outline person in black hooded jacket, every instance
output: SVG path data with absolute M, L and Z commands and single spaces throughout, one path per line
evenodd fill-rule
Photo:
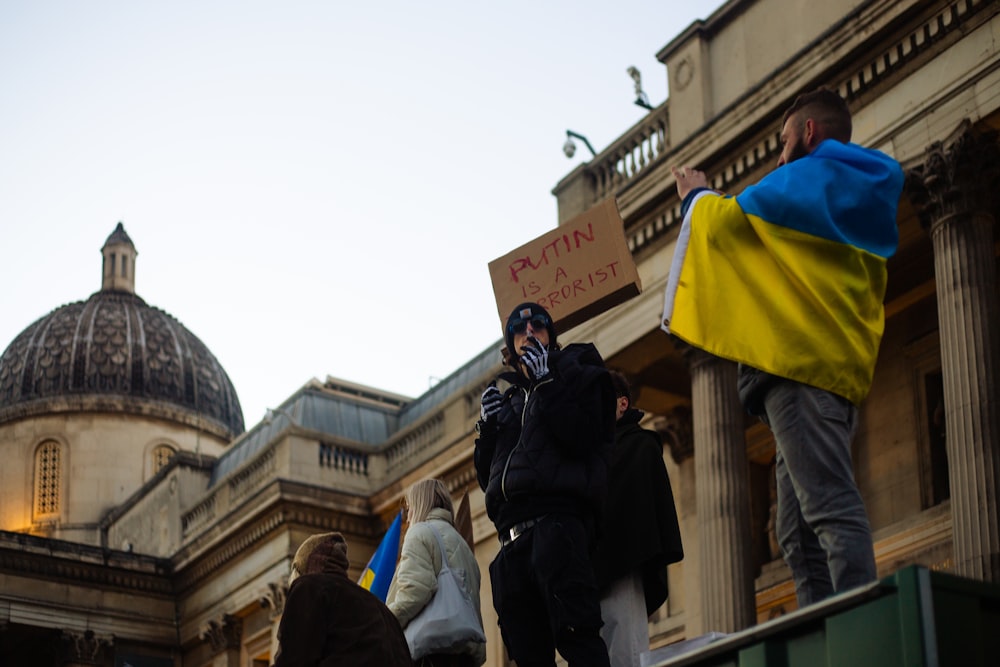
M 601 623 L 599 596 L 592 560 L 606 496 L 608 463 L 614 437 L 614 391 L 601 355 L 592 344 L 572 344 L 560 350 L 550 315 L 536 303 L 522 303 L 508 317 L 504 331 L 508 364 L 513 370 L 500 376 L 506 387 L 502 392 L 493 381 L 483 393 L 475 454 L 478 481 L 485 494 L 487 512 L 497 529 L 501 547 L 490 567 L 494 606 L 497 611 L 502 637 L 510 656 L 521 667 L 552 666 L 556 649 L 571 667 L 609 666 L 607 650 L 599 633 Z
M 615 389 L 617 422 L 610 471 L 604 530 L 595 560 L 595 569 L 601 593 L 601 607 L 604 624 L 601 633 L 608 647 L 612 667 L 639 667 L 641 653 L 649 651 L 648 617 L 666 601 L 668 594 L 667 565 L 683 559 L 682 540 L 671 485 L 663 458 L 662 440 L 657 432 L 640 427 L 643 413 L 632 406 L 631 388 L 625 374 L 611 369 L 611 379 Z

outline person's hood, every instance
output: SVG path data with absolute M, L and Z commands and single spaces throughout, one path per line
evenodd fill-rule
M 342 535 L 337 532 L 333 532 L 311 536 L 304 541 L 297 551 L 292 563 L 293 576 L 318 573 L 346 573 L 349 566 L 349 560 L 347 556 L 347 545 Z

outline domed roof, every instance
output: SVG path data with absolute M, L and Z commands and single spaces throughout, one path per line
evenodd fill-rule
M 135 249 L 120 223 L 104 246 L 104 287 L 85 301 L 65 305 L 40 318 L 18 335 L 0 357 L 0 423 L 19 417 L 45 413 L 86 410 L 121 411 L 148 415 L 186 423 L 230 439 L 244 430 L 242 411 L 234 387 L 218 360 L 196 336 L 169 314 L 150 305 L 133 293 Z

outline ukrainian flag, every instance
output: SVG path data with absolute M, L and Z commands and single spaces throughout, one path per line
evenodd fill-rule
M 390 584 L 395 570 L 399 550 L 402 515 L 401 511 L 395 518 L 379 546 L 366 566 L 358 583 L 362 587 L 372 592 L 381 600 L 385 602 Z
M 899 164 L 884 153 L 827 139 L 808 155 L 779 168 L 735 198 L 707 190 L 697 194 L 687 209 L 669 273 L 662 328 L 708 353 L 827 390 L 860 404 L 870 388 L 884 323 L 883 302 L 887 283 L 886 263 L 898 244 L 896 214 L 904 177 Z

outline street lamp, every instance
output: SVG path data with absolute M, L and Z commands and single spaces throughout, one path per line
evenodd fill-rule
M 591 145 L 585 136 L 574 132 L 570 130 L 566 130 L 567 139 L 563 147 L 563 151 L 567 158 L 571 158 L 574 156 L 576 149 L 576 145 L 572 138 L 576 138 L 582 141 L 590 151 L 595 158 L 596 156 L 596 152 Z
M 641 83 L 641 74 L 637 68 L 633 66 L 629 66 L 626 71 L 633 80 L 634 82 L 636 96 L 635 104 L 647 110 L 653 110 L 654 108 L 649 102 L 647 94 L 643 91 Z

